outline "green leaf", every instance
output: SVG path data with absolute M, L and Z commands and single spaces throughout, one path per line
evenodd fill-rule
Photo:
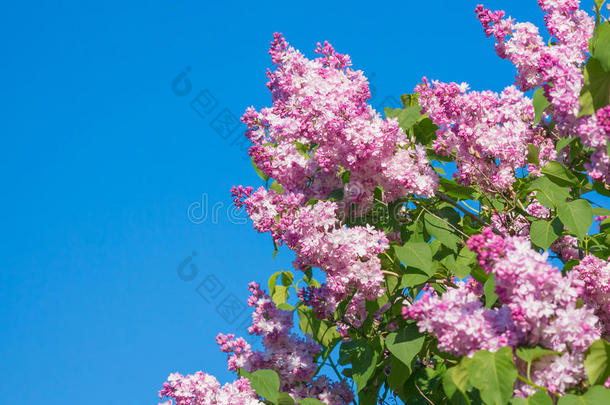
M 557 184 L 561 186 L 579 186 L 579 182 L 577 177 L 573 174 L 565 167 L 560 163 L 556 161 L 550 161 L 542 168 L 541 172 L 545 175 L 552 181 Z
M 439 177 L 439 183 L 441 186 L 443 191 L 450 197 L 457 200 L 469 200 L 473 199 L 474 188 L 464 186 L 452 180 L 450 180 L 444 177 Z
M 276 404 L 280 393 L 279 392 L 280 383 L 278 374 L 274 370 L 262 369 L 249 373 L 244 370 L 240 369 L 240 376 L 244 376 L 248 379 L 253 390 L 260 396 Z
M 346 171 L 341 175 L 342 183 L 345 184 L 350 183 L 351 173 L 350 171 Z
M 413 287 L 417 285 L 423 284 L 428 281 L 431 276 L 419 269 L 411 267 L 407 269 L 407 273 L 401 277 L 401 287 Z
M 326 404 L 315 398 L 303 398 L 305 399 L 301 399 L 297 400 L 298 403 L 302 405 L 326 405 Z
M 464 278 L 469 275 L 471 270 L 470 265 L 475 262 L 476 257 L 476 253 L 469 250 L 467 246 L 464 246 L 460 251 L 456 260 L 455 265 L 453 269 L 454 274 L 459 278 Z
M 591 207 L 587 200 L 579 199 L 567 203 L 558 205 L 558 213 L 559 217 L 565 226 L 574 234 L 579 238 L 583 238 L 587 233 L 593 222 L 593 212 Z
M 469 368 L 472 360 L 467 357 L 463 357 L 459 363 L 455 367 L 449 368 L 443 378 L 443 388 L 448 397 L 452 398 L 458 390 L 465 396 L 467 389 L 469 374 Z
M 401 111 L 401 112 L 398 116 L 398 122 L 400 127 L 404 130 L 408 130 L 422 117 L 421 112 L 422 108 L 418 105 L 413 105 L 415 106 L 408 107 Z
M 404 94 L 400 96 L 400 99 L 402 103 L 405 108 L 418 105 L 419 93 L 414 93 L 416 94 Z
M 429 118 L 425 118 L 418 122 L 414 125 L 413 130 L 415 137 L 416 141 L 424 145 L 430 145 L 432 141 L 436 136 L 436 131 L 438 128 Z
M 594 385 L 597 384 L 603 384 L 610 376 L 610 343 L 602 339 L 600 339 L 592 343 L 585 353 L 584 367 L 590 384 Z
M 577 138 L 575 137 L 570 137 L 568 138 L 563 138 L 558 141 L 556 145 L 556 150 L 557 152 L 561 152 L 564 148 L 574 142 Z
M 396 332 L 389 333 L 386 338 L 386 344 L 389 351 L 411 369 L 411 362 L 420 351 L 424 343 L 425 337 L 422 333 L 420 333 L 416 324 L 408 324 L 406 327 Z
M 597 60 L 601 66 L 606 72 L 610 72 L 610 22 L 605 22 L 597 27 L 595 31 L 595 35 L 592 41 L 592 50 L 591 55 Z M 602 3 L 604 2 L 600 0 L 596 0 L 596 6 L 598 2 Z
M 593 210 L 593 214 L 597 216 L 610 216 L 610 209 L 605 208 L 601 207 L 595 207 L 591 210 Z
M 357 388 L 357 392 L 360 392 L 366 385 L 375 370 L 377 359 L 377 355 L 367 342 L 363 340 L 354 340 L 347 342 L 342 342 L 340 349 L 340 363 L 344 364 L 351 363 L 352 365 L 352 377 Z
M 391 366 L 390 373 L 388 377 L 388 385 L 394 390 L 400 390 L 404 384 L 411 374 L 411 367 L 406 365 L 406 364 L 394 356 L 391 356 Z
M 599 61 L 595 57 L 590 57 L 586 64 L 584 72 L 584 84 L 580 96 L 580 100 L 581 110 L 578 116 L 594 114 L 596 110 L 602 108 L 610 103 L 610 73 L 604 70 Z
M 391 118 L 397 118 L 399 127 L 405 131 L 409 130 L 411 127 L 423 117 L 421 114 L 421 106 L 415 105 L 401 109 L 397 109 L 385 108 L 384 110 L 386 117 Z
M 526 362 L 532 362 L 537 359 L 544 356 L 549 355 L 559 355 L 562 353 L 547 349 L 540 346 L 535 347 L 518 347 L 516 350 L 516 355 L 520 358 Z
M 284 392 L 280 392 L 277 401 L 276 400 L 277 405 L 294 405 L 295 403 L 291 396 L 288 393 Z
M 598 385 L 590 388 L 583 396 L 579 396 L 572 394 L 567 394 L 559 398 L 557 405 L 606 405 L 610 404 L 610 390 Z
M 422 242 L 406 242 L 403 246 L 394 248 L 394 249 L 399 260 L 406 265 L 414 267 L 421 270 L 431 277 L 434 273 L 434 269 L 432 267 L 432 253 L 429 244 Z
M 336 330 L 336 327 L 325 320 L 320 320 L 316 318 L 315 314 L 311 308 L 301 306 L 298 310 L 299 320 L 299 327 L 303 333 L 311 335 L 315 341 L 325 346 L 329 346 L 331 342 L 339 338 L 339 334 Z
M 506 404 L 512 395 L 514 383 L 517 377 L 517 370 L 513 362 L 512 351 L 510 347 L 504 347 L 494 353 L 483 350 L 476 352 L 473 357 L 469 370 L 469 382 L 480 391 L 481 397 L 486 404 L 491 405 L 502 405 Z
M 498 298 L 498 296 L 495 291 L 496 283 L 494 277 L 490 276 L 484 284 L 485 302 L 485 308 L 491 308 Z
M 450 207 L 445 207 L 435 213 L 436 217 L 426 212 L 424 215 L 424 226 L 429 235 L 440 241 L 444 245 L 456 252 L 457 252 L 459 243 L 461 242 L 461 238 L 456 234 L 456 230 L 452 226 L 456 226 L 460 218 L 458 213 Z
M 534 123 L 537 124 L 540 120 L 544 111 L 548 107 L 551 105 L 551 104 L 544 95 L 544 91 L 541 87 L 535 90 L 533 97 L 533 103 L 535 114 Z
M 539 160 L 540 148 L 532 144 L 528 144 L 527 147 L 528 147 L 527 162 L 532 164 L 539 165 Z
M 278 194 L 280 194 L 284 193 L 284 190 L 282 186 L 276 181 L 275 181 L 270 185 L 269 189 L 270 189 L 274 191 Z
M 555 209 L 556 205 L 565 202 L 569 195 L 569 189 L 557 185 L 546 177 L 540 177 L 533 181 L 529 188 L 530 191 L 536 191 L 536 199 L 542 204 L 551 209 Z
M 289 291 L 288 287 L 280 285 L 275 287 L 275 290 L 271 297 L 274 303 L 278 306 L 286 303 L 288 298 L 289 298 Z
M 556 218 L 551 221 L 541 220 L 534 221 L 531 225 L 530 230 L 530 236 L 533 243 L 537 246 L 545 250 L 549 248 L 554 241 L 563 233 L 563 224 Z

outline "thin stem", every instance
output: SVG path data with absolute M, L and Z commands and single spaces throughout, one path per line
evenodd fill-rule
M 491 226 L 494 233 L 504 237 L 504 234 L 491 225 L 482 220 L 479 216 L 473 214 L 465 209 L 455 201 L 448 196 L 440 192 L 437 192 L 436 195 L 442 200 L 452 205 L 478 223 L 484 226 Z
M 530 380 L 525 378 L 518 374 L 517 377 L 519 379 L 529 385 L 535 388 L 539 389 L 556 396 L 557 397 L 561 397 L 556 393 L 552 392 L 548 390 L 548 388 L 541 386 L 536 384 Z
M 389 259 L 392 264 L 395 264 L 395 262 L 392 258 L 388 253 L 384 251 L 383 254 Z
M 421 390 L 417 384 L 414 384 L 418 391 L 421 396 L 429 403 L 433 405 L 435 405 Z

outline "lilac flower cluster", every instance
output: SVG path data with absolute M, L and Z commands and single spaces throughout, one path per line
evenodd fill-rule
M 610 263 L 592 255 L 588 255 L 581 260 L 579 264 L 572 269 L 572 272 L 576 274 L 578 278 L 584 282 L 584 292 L 583 296 L 584 300 L 590 307 L 595 308 L 596 314 L 600 319 L 603 329 L 606 338 L 610 338 Z
M 496 309 L 486 309 L 482 302 L 483 288 L 477 281 L 457 282 L 457 288 L 451 288 L 441 297 L 430 287 L 426 288 L 421 298 L 412 305 L 404 307 L 402 312 L 404 317 L 418 320 L 418 325 L 421 332 L 430 332 L 438 338 L 438 348 L 443 351 L 451 353 L 457 356 L 471 356 L 475 352 L 482 349 L 496 351 L 501 347 L 516 344 L 519 337 L 507 306 Z
M 536 141 L 535 133 L 531 128 L 534 112 L 531 100 L 513 86 L 507 87 L 500 95 L 490 91 L 479 92 L 473 91 L 469 92 L 466 84 L 431 82 L 424 78 L 422 84 L 417 86 L 415 90 L 420 93 L 420 103 L 429 117 L 439 128 L 433 145 L 437 153 L 450 156 L 454 153 L 458 171 L 454 175 L 460 182 L 466 185 L 476 184 L 491 192 L 507 189 L 514 182 L 516 169 L 524 166 L 527 162 L 527 144 Z
M 292 326 L 292 312 L 278 309 L 270 297 L 260 287 L 257 283 L 250 283 L 249 288 L 252 294 L 247 303 L 256 309 L 252 315 L 252 324 L 249 328 L 249 332 L 263 337 L 264 351 L 254 351 L 244 338 L 236 338 L 231 334 L 227 335 L 219 334 L 216 339 L 223 352 L 230 354 L 228 361 L 228 370 L 237 371 L 241 368 L 250 373 L 260 369 L 270 369 L 276 371 L 280 379 L 280 390 L 286 392 L 295 399 L 306 398 L 316 398 L 329 405 L 343 405 L 352 401 L 353 395 L 345 381 L 333 382 L 324 376 L 314 378 L 317 368 L 314 358 L 319 353 L 321 348 L 307 335 L 304 339 L 295 334 L 291 333 Z
M 596 149 L 586 167 L 592 179 L 608 183 L 610 179 L 609 175 L 610 161 L 606 151 L 606 145 L 610 130 L 610 106 L 605 107 L 597 111 L 594 115 L 578 117 L 580 108 L 579 98 L 583 85 L 582 67 L 587 57 L 589 39 L 593 36 L 594 19 L 579 9 L 579 0 L 539 0 L 539 5 L 545 14 L 544 18 L 546 27 L 553 41 L 547 46 L 540 35 L 537 27 L 530 23 L 517 23 L 511 18 L 503 19 L 505 14 L 502 10 L 493 12 L 479 5 L 476 12 L 487 36 L 494 36 L 496 43 L 496 52 L 501 58 L 510 60 L 517 69 L 516 85 L 524 92 L 541 86 L 552 107 L 547 110 L 562 137 L 579 136 L 585 146 Z
M 396 119 L 384 119 L 366 102 L 371 96 L 367 81 L 362 72 L 351 69 L 349 56 L 337 53 L 330 44 L 318 45 L 316 51 L 321 57 L 310 60 L 289 45 L 280 34 L 275 34 L 269 52 L 277 70 L 268 72 L 269 81 L 267 85 L 272 94 L 273 106 L 257 112 L 253 107 L 249 108 L 241 120 L 248 125 L 247 135 L 253 144 L 249 152 L 257 166 L 268 176 L 278 181 L 286 191 L 305 195 L 307 201 L 311 198 L 326 198 L 332 190 L 344 187 L 346 191 L 356 185 L 358 193 L 345 193 L 354 203 L 370 203 L 374 187 L 383 185 L 389 200 L 413 193 L 431 197 L 437 186 L 437 175 L 430 166 L 423 149 L 411 142 L 399 127 Z M 344 186 L 337 174 L 350 171 L 350 182 Z
M 258 401 L 258 397 L 251 387 L 249 381 L 245 378 L 240 378 L 231 383 L 228 383 L 221 387 L 220 384 L 215 377 L 201 372 L 194 373 L 196 374 L 184 376 L 178 373 L 171 374 L 163 385 L 163 389 L 159 391 L 159 398 L 165 397 L 170 399 L 158 405 L 173 405 L 175 400 L 175 405 L 261 405 L 265 402 Z
M 531 249 L 528 238 L 514 236 L 504 238 L 493 233 L 490 228 L 485 228 L 482 234 L 472 236 L 468 241 L 468 247 L 476 253 L 481 267 L 495 279 L 498 298 L 498 308 L 485 309 L 480 302 L 480 287 L 475 282 L 461 283 L 438 298 L 432 292 L 404 310 L 406 316 L 417 320 L 420 330 L 433 333 L 439 339 L 439 348 L 458 355 L 470 355 L 479 349 L 496 350 L 499 346 L 510 345 L 542 346 L 563 354 L 546 356 L 533 364 L 531 377 L 533 382 L 554 392 L 562 393 L 585 379 L 583 363 L 584 352 L 592 342 L 600 338 L 602 331 L 596 311 L 604 304 L 603 294 L 596 296 L 600 283 L 607 282 L 605 270 L 599 271 L 600 265 L 586 262 L 582 270 L 569 273 L 566 278 L 547 262 L 547 254 L 541 254 Z M 517 392 L 521 396 L 531 394 L 529 387 L 519 385 Z M 581 306 L 578 302 L 579 297 L 589 297 L 585 301 L 594 303 Z M 592 282 L 589 296 L 582 279 Z

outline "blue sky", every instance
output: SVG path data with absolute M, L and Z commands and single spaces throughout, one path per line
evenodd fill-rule
M 290 43 L 312 57 L 316 42 L 328 40 L 341 52 L 350 53 L 356 68 L 364 70 L 372 82 L 374 107 L 391 105 L 398 95 L 411 91 L 423 75 L 446 81 L 470 82 L 472 88 L 500 90 L 513 82 L 514 71 L 509 62 L 499 60 L 474 15 L 475 1 L 456 1 L 376 3 L 301 2 L 293 4 L 250 2 L 210 2 L 189 0 L 136 2 L 39 1 L 34 3 L 4 2 L 0 26 L 2 61 L 0 65 L 0 134 L 2 142 L 0 165 L 4 197 L 0 201 L 1 238 L 0 249 L 0 391 L 5 401 L 23 404 L 154 404 L 162 382 L 172 370 L 188 373 L 201 370 L 217 375 L 222 382 L 232 378 L 214 340 L 216 333 L 237 330 L 246 313 L 234 321 L 233 314 L 217 310 L 233 300 L 245 302 L 249 280 L 266 281 L 271 272 L 291 268 L 291 254 L 283 249 L 274 261 L 269 236 L 256 234 L 242 216 L 230 210 L 229 190 L 233 184 L 259 185 L 241 145 L 244 127 L 221 124 L 241 115 L 247 106 L 263 107 L 270 103 L 264 71 L 271 66 L 266 49 L 274 31 L 282 31 Z M 515 18 L 542 24 L 542 15 L 534 1 L 488 1 L 490 7 L 505 8 Z M 190 89 L 171 85 L 181 72 L 187 72 Z M 207 217 L 201 215 L 207 201 Z

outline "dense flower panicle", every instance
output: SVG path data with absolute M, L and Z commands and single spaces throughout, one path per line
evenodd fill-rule
M 329 192 L 343 186 L 337 175 L 343 171 L 351 171 L 350 182 L 358 184 L 362 192 L 352 196 L 353 202 L 368 204 L 375 187 L 380 184 L 387 188 L 389 200 L 412 193 L 431 197 L 437 186 L 437 175 L 430 166 L 425 154 L 418 151 L 399 127 L 396 119 L 384 120 L 366 101 L 371 97 L 368 82 L 362 72 L 351 69 L 349 56 L 337 53 L 329 43 L 319 44 L 315 52 L 322 56 L 311 61 L 289 45 L 280 34 L 275 34 L 270 53 L 277 70 L 268 72 L 268 86 L 272 94 L 273 106 L 257 111 L 250 107 L 241 119 L 249 127 L 246 134 L 252 142 L 250 153 L 256 164 L 265 174 L 275 179 L 289 192 L 302 193 L 308 198 L 326 198 Z
M 176 405 L 259 405 L 264 404 L 252 389 L 249 382 L 246 378 L 240 378 L 231 383 L 228 383 L 221 387 L 220 384 L 215 377 L 201 372 L 194 373 L 196 374 L 184 376 L 178 373 L 171 374 L 163 385 L 163 389 L 159 393 L 160 398 L 170 398 L 169 400 L 158 405 L 173 405 L 172 399 Z
M 457 356 L 471 356 L 475 352 L 482 349 L 495 351 L 504 346 L 514 345 L 518 342 L 519 337 L 510 315 L 508 308 L 504 306 L 499 309 L 486 309 L 481 300 L 482 292 L 482 286 L 476 282 L 472 281 L 467 283 L 457 282 L 458 288 L 451 288 L 439 298 L 434 289 L 428 288 L 423 296 L 411 306 L 403 307 L 403 316 L 416 320 L 420 331 L 433 333 L 437 337 L 439 349 Z
M 303 196 L 300 194 L 287 193 L 279 194 L 272 190 L 267 190 L 262 186 L 246 198 L 242 202 L 238 200 L 241 206 L 245 206 L 247 214 L 253 222 L 255 230 L 262 233 L 270 232 L 273 239 L 276 243 L 281 243 L 284 235 L 288 227 L 292 224 L 294 217 L 303 201 Z
M 545 89 L 545 93 L 555 108 L 559 119 L 573 119 L 578 102 L 579 91 L 582 86 L 582 75 L 580 67 L 585 60 L 588 49 L 588 40 L 593 35 L 594 20 L 583 11 L 578 9 L 579 1 L 540 0 L 539 4 L 545 15 L 546 27 L 554 41 L 553 46 L 546 46 L 536 26 L 530 23 L 517 23 L 511 18 L 503 19 L 505 13 L 501 11 L 492 12 L 480 5 L 475 10 L 487 36 L 493 36 L 496 41 L 496 52 L 501 58 L 510 60 L 517 69 L 516 83 L 524 92 L 541 86 Z
M 534 112 L 531 100 L 513 86 L 506 88 L 500 95 L 490 91 L 479 92 L 473 91 L 467 93 L 467 84 L 430 82 L 425 77 L 422 84 L 417 86 L 415 90 L 420 93 L 420 103 L 429 117 L 439 128 L 433 145 L 437 153 L 449 156 L 454 152 L 458 171 L 453 175 L 464 185 L 477 184 L 491 192 L 501 191 L 512 185 L 515 179 L 515 171 L 527 164 L 527 144 L 535 141 L 535 133 L 531 128 Z
M 580 137 L 584 145 L 595 149 L 591 157 L 591 162 L 586 162 L 585 167 L 593 180 L 610 183 L 610 159 L 607 153 L 607 143 L 610 136 L 610 105 L 598 110 L 595 115 L 582 117 L 578 122 L 576 126 L 576 132 Z
M 551 104 L 550 115 L 563 137 L 579 136 L 585 146 L 596 149 L 586 167 L 591 178 L 597 181 L 610 182 L 610 161 L 606 151 L 606 145 L 610 130 L 610 105 L 598 110 L 596 114 L 578 118 L 580 107 L 579 97 L 583 84 L 582 66 L 586 60 L 588 51 L 588 41 L 593 36 L 594 19 L 579 9 L 579 1 L 571 0 L 539 0 L 539 5 L 545 14 L 544 18 L 546 27 L 554 42 L 547 46 L 539 34 L 537 27 L 530 23 L 515 23 L 511 18 L 503 19 L 505 13 L 501 11 L 492 12 L 480 5 L 475 10 L 487 36 L 493 36 L 496 41 L 496 51 L 500 57 L 510 60 L 517 69 L 516 83 L 523 92 L 539 87 L 544 90 L 544 94 Z
M 607 338 L 610 338 L 610 263 L 592 255 L 587 255 L 579 264 L 572 269 L 572 273 L 575 273 L 578 278 L 584 282 L 584 290 L 583 299 L 590 307 L 595 308 L 595 314 L 599 317 L 602 324 L 604 333 Z
M 329 302 L 337 302 L 356 292 L 345 316 L 358 326 L 366 317 L 365 301 L 383 294 L 381 264 L 377 256 L 389 247 L 386 234 L 369 226 L 344 227 L 339 220 L 347 215 L 351 203 L 357 204 L 363 213 L 368 209 L 375 187 L 383 186 L 383 200 L 390 201 L 412 194 L 432 196 L 438 185 L 438 176 L 430 165 L 424 148 L 411 142 L 400 128 L 396 119 L 384 119 L 366 102 L 370 97 L 368 83 L 361 71 L 352 70 L 349 56 L 337 53 L 329 43 L 319 44 L 315 52 L 321 56 L 311 61 L 289 45 L 280 34 L 275 33 L 270 52 L 276 70 L 268 72 L 268 86 L 272 94 L 273 106 L 257 111 L 251 106 L 241 119 L 248 127 L 246 135 L 252 142 L 250 153 L 257 167 L 265 174 L 279 183 L 284 192 L 238 187 L 231 190 L 237 206 L 244 206 L 258 232 L 270 232 L 277 245 L 284 243 L 297 254 L 295 268 L 319 267 L 327 273 L 326 290 Z M 335 189 L 343 189 L 343 202 L 320 201 L 312 205 L 306 204 L 310 199 L 325 199 Z M 349 171 L 349 180 L 344 183 L 341 174 Z
M 504 237 L 494 234 L 490 228 L 485 228 L 482 234 L 472 236 L 468 241 L 468 248 L 477 253 L 479 265 L 495 279 L 499 308 L 489 309 L 484 308 L 480 299 L 481 292 L 477 293 L 478 284 L 459 284 L 457 288 L 450 289 L 439 298 L 433 293 L 429 293 L 410 307 L 404 309 L 405 316 L 417 319 L 420 330 L 434 333 L 439 341 L 439 348 L 458 355 L 470 355 L 480 349 L 495 350 L 504 345 L 515 346 L 519 345 L 534 346 L 538 345 L 563 353 L 559 355 L 546 356 L 535 362 L 532 371 L 532 381 L 554 392 L 562 393 L 586 379 L 583 363 L 584 353 L 591 343 L 600 338 L 602 333 L 598 316 L 600 306 L 604 305 L 604 297 L 595 295 L 599 283 L 607 283 L 607 272 L 599 270 L 602 266 L 591 258 L 580 271 L 576 270 L 565 277 L 547 261 L 547 253 L 541 254 L 531 249 L 529 239 L 524 236 L 512 236 Z M 516 394 L 526 396 L 533 393 L 530 387 L 518 383 Z M 589 297 L 584 282 L 585 278 L 592 285 Z M 585 305 L 581 306 L 578 302 L 579 297 L 585 297 Z
M 573 271 L 565 277 L 547 261 L 547 253 L 541 254 L 531 249 L 529 240 L 524 237 L 509 237 L 503 238 L 486 230 L 485 236 L 479 235 L 471 237 L 468 242 L 469 248 L 478 253 L 479 261 L 486 271 L 494 275 L 499 302 L 509 308 L 512 319 L 521 338 L 520 343 L 533 346 L 540 345 L 566 354 L 546 359 L 553 365 L 535 367 L 532 376 L 534 382 L 557 392 L 563 392 L 585 378 L 582 362 L 584 352 L 592 342 L 600 338 L 601 334 L 598 318 L 593 307 L 589 305 L 579 306 L 578 300 L 585 292 L 584 284 Z M 569 362 L 570 368 L 561 367 Z
M 254 351 L 244 338 L 237 338 L 231 334 L 225 335 L 219 334 L 216 339 L 222 351 L 229 354 L 228 363 L 228 370 L 235 371 L 241 368 L 249 372 L 253 372 L 260 369 L 271 369 L 277 372 L 280 379 L 280 390 L 286 392 L 294 398 L 316 398 L 329 405 L 343 405 L 348 403 L 353 399 L 353 395 L 345 382 L 330 382 L 327 378 L 322 376 L 314 378 L 317 366 L 313 359 L 321 350 L 320 346 L 313 341 L 308 334 L 304 339 L 291 332 L 292 324 L 292 312 L 280 310 L 266 292 L 261 289 L 259 284 L 253 282 L 248 286 L 251 293 L 248 304 L 255 308 L 252 317 L 252 324 L 249 328 L 249 333 L 263 336 L 264 351 Z
M 341 225 L 335 215 L 337 203 L 321 201 L 312 206 L 302 208 L 287 231 L 285 239 L 286 245 L 297 253 L 294 267 L 302 269 L 309 267 L 319 267 L 327 273 L 326 285 L 332 298 L 324 301 L 338 302 L 346 298 L 355 290 L 355 294 L 348 307 L 346 316 L 352 320 L 357 327 L 366 318 L 365 299 L 374 300 L 383 293 L 382 284 L 384 280 L 378 255 L 389 248 L 389 243 L 385 233 L 370 226 L 357 226 L 350 228 Z

